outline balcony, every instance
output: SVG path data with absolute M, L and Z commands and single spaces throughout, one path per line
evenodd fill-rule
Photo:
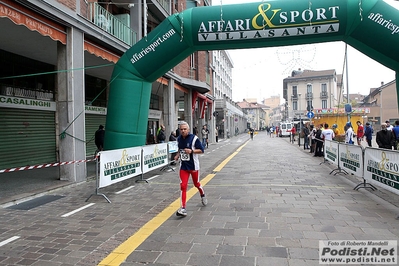
M 298 94 L 295 94 L 291 96 L 291 100 L 298 100 Z
M 311 92 L 307 92 L 305 95 L 306 100 L 312 100 L 313 98 L 313 93 Z
M 89 17 L 94 24 L 115 37 L 120 40 L 131 46 L 135 44 L 137 40 L 137 36 L 136 32 L 132 31 L 128 25 L 130 25 L 130 18 L 129 14 L 123 14 L 115 16 L 95 2 L 91 2 L 89 5 Z
M 328 97 L 328 92 L 326 91 L 322 91 L 320 94 L 320 98 L 323 99 L 327 99 Z

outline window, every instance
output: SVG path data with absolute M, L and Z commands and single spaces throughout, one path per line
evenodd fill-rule
M 292 92 L 294 96 L 297 96 L 297 92 L 298 94 L 297 90 L 297 86 L 292 86 Z
M 322 109 L 324 109 L 328 108 L 327 105 L 327 100 L 322 100 Z
M 312 84 L 307 84 L 307 93 L 312 93 Z
M 298 110 L 298 103 L 299 102 L 295 101 L 293 103 L 293 110 Z
M 195 53 L 193 53 L 192 55 L 191 53 L 190 60 L 190 67 L 191 69 L 195 69 L 196 68 L 195 65 L 196 67 L 195 60 Z
M 321 83 L 321 91 L 327 93 L 327 84 L 323 83 L 322 85 Z

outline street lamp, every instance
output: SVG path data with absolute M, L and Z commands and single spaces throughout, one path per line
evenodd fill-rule
M 298 93 L 299 110 L 299 116 L 300 122 L 299 122 L 300 124 L 298 138 L 298 146 L 302 145 L 301 144 L 301 139 L 302 123 L 302 118 L 301 114 L 302 116 L 301 109 L 301 93 Z

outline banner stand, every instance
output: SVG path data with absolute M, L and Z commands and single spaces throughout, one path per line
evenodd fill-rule
M 107 203 L 111 203 L 111 202 L 105 194 L 101 193 L 99 193 L 99 169 L 100 153 L 96 155 L 96 171 L 96 187 L 95 194 L 91 194 L 86 200 L 86 203 L 93 195 L 97 195 L 102 196 L 109 202 Z
M 135 181 L 137 183 L 148 183 L 148 181 L 144 179 L 143 174 L 144 176 L 143 167 L 143 163 L 141 163 L 141 178 Z M 141 150 L 141 158 L 143 158 L 143 150 Z
M 362 177 L 363 179 L 363 182 L 357 185 L 354 189 L 355 190 L 359 190 L 361 188 L 370 188 L 374 191 L 378 189 L 377 188 L 371 184 L 366 182 L 366 179 L 365 181 L 364 177 Z
M 162 171 L 171 170 L 175 172 L 175 170 L 171 165 L 172 162 L 169 161 L 169 155 L 167 159 L 167 163 L 168 162 L 166 166 L 164 166 L 159 170 Z M 169 154 L 171 154 L 169 146 L 169 142 L 168 145 L 168 156 Z
M 326 164 L 330 164 L 330 162 L 324 157 L 326 157 L 326 153 L 325 142 L 323 145 L 323 154 L 324 152 L 323 157 L 323 162 L 319 163 L 319 165 Z
M 334 172 L 335 172 L 334 175 L 335 176 L 337 174 L 343 173 L 347 175 L 348 173 L 348 172 L 341 168 L 339 162 L 339 149 L 340 145 L 338 145 L 337 153 L 338 155 L 338 168 L 334 169 L 329 173 L 330 175 Z
M 363 172 L 363 176 L 362 174 L 363 181 L 364 182 L 360 183 L 356 186 L 355 186 L 354 190 L 359 190 L 361 188 L 365 188 L 363 189 L 369 188 L 373 189 L 371 190 L 373 191 L 377 190 L 377 188 L 371 184 L 367 182 L 365 178 L 364 177 L 364 170 Z M 363 157 L 363 164 L 364 166 L 365 155 L 365 151 L 363 148 L 363 152 L 362 155 L 363 153 L 362 159 Z

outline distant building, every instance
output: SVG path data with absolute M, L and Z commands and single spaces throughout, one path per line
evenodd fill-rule
M 305 117 L 308 111 L 310 111 L 314 108 L 323 109 L 332 108 L 337 106 L 339 102 L 342 102 L 342 81 L 342 75 L 337 75 L 335 70 L 320 70 L 322 71 L 302 70 L 293 70 L 291 76 L 284 79 L 283 82 L 283 97 L 286 101 L 282 118 L 282 120 L 288 120 L 290 121 L 298 119 L 300 117 Z

